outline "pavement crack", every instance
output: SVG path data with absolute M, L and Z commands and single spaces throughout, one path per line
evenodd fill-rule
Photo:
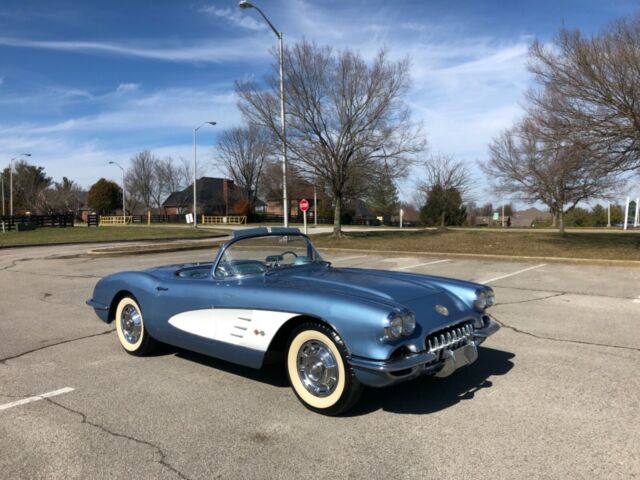
M 94 334 L 68 339 L 58 342 L 46 345 L 33 349 L 11 356 L 0 359 L 0 364 L 4 364 L 8 361 L 16 359 L 29 354 L 53 347 L 81 340 L 95 337 L 108 334 L 114 332 L 116 328 L 112 328 L 112 329 Z
M 496 285 L 492 285 L 493 289 L 498 288 L 530 292 L 541 292 L 559 294 L 568 295 L 583 296 L 587 296 L 597 298 L 605 298 L 623 300 L 629 299 L 633 299 L 635 297 L 624 297 L 612 295 L 608 295 L 600 293 L 594 293 L 575 291 L 561 291 L 550 289 L 539 289 L 528 287 L 504 286 Z
M 491 317 L 502 327 L 513 331 L 517 333 L 525 335 L 542 340 L 546 340 L 565 343 L 569 343 L 581 345 L 586 345 L 619 349 L 640 352 L 640 348 L 634 347 L 599 343 L 597 342 L 592 342 L 554 337 L 535 334 L 518 328 L 508 324 L 503 321 L 498 319 L 492 313 Z
M 131 441 L 140 445 L 144 445 L 153 448 L 160 456 L 158 463 L 174 473 L 180 478 L 186 480 L 191 480 L 183 473 L 166 460 L 167 455 L 161 447 L 149 441 L 144 440 L 128 435 L 116 432 L 98 423 L 93 422 L 88 419 L 86 414 L 55 401 L 50 398 L 44 398 L 45 401 L 66 411 L 72 413 L 81 417 L 81 424 L 86 424 L 98 429 L 111 436 Z
M 552 298 L 561 297 L 559 296 L 567 295 L 567 292 L 558 292 L 547 296 L 536 298 L 517 301 L 509 302 L 500 302 L 495 304 L 495 306 L 510 305 L 526 303 L 540 301 Z

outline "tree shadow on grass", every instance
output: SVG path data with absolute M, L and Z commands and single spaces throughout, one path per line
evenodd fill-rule
M 471 365 L 461 368 L 447 378 L 423 377 L 393 386 L 379 389 L 366 388 L 359 402 L 344 416 L 355 416 L 364 415 L 380 409 L 391 412 L 406 414 L 429 414 L 448 408 L 462 401 L 473 399 L 476 392 L 482 389 L 491 388 L 493 384 L 488 377 L 503 375 L 509 372 L 514 365 L 512 360 L 515 354 L 495 349 L 480 347 L 478 360 Z

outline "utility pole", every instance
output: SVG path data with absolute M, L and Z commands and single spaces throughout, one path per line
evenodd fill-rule
M 317 190 L 315 184 L 314 187 L 314 224 L 317 228 L 318 221 L 317 220 L 318 215 L 317 212 Z

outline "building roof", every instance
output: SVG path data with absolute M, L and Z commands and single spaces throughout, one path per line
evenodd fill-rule
M 233 189 L 233 184 L 232 180 L 210 177 L 202 177 L 196 180 L 197 199 L 200 205 L 225 205 L 224 190 L 224 182 L 228 182 Z M 172 192 L 163 203 L 163 207 L 179 207 L 191 204 L 193 201 L 193 183 L 182 191 Z

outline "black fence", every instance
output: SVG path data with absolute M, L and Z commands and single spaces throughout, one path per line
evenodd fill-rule
M 145 224 L 149 222 L 149 218 L 151 223 L 186 223 L 185 214 L 167 215 L 153 214 L 149 217 L 146 213 L 141 215 L 132 215 L 132 223 Z
M 0 227 L 1 229 L 3 224 L 5 231 L 16 230 L 21 231 L 47 227 L 74 227 L 74 213 L 67 213 L 65 214 L 36 215 L 8 216 L 0 216 Z

